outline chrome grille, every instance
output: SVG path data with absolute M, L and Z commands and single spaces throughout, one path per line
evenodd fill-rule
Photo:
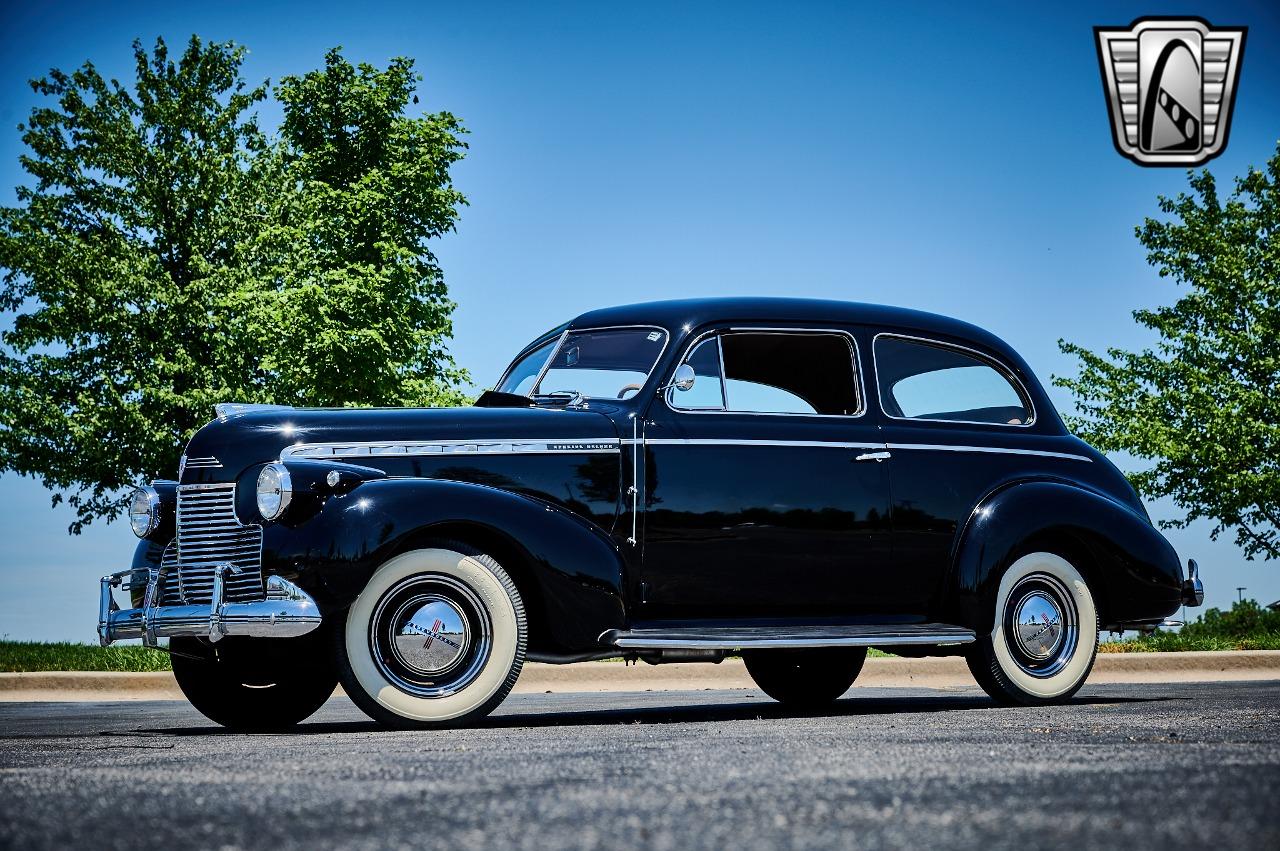
M 184 485 L 177 489 L 177 539 L 164 551 L 163 562 L 169 567 L 164 596 L 165 604 L 206 604 L 211 602 L 214 568 L 222 564 L 230 564 L 241 571 L 226 577 L 225 600 L 239 602 L 263 599 L 265 595 L 261 570 L 262 527 L 241 525 L 235 513 L 235 483 L 210 485 Z

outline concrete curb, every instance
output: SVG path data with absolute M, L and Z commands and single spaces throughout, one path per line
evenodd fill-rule
M 755 688 L 740 659 L 730 659 L 718 664 L 625 665 L 620 662 L 589 662 L 563 666 L 527 663 L 514 690 L 519 693 L 611 692 Z M 1280 680 L 1280 651 L 1208 652 L 1099 654 L 1089 683 Z M 172 673 L 71 672 L 43 672 L 35 673 L 0 673 L 0 702 L 59 701 L 183 700 Z M 869 658 L 856 685 L 866 687 L 906 687 L 957 688 L 975 685 L 962 658 Z

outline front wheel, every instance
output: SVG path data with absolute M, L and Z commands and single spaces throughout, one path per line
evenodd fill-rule
M 395 728 L 456 726 L 489 713 L 506 697 L 518 677 L 526 654 L 527 626 L 522 599 L 514 583 L 495 559 L 462 544 L 445 544 L 400 554 L 379 567 L 347 613 L 345 626 L 335 637 L 341 682 L 351 699 L 374 720 Z
M 323 626 L 310 634 L 295 638 L 263 638 L 227 637 L 216 643 L 194 638 L 172 638 L 170 644 L 173 673 L 182 692 L 199 712 L 216 723 L 236 731 L 277 731 L 287 729 L 306 719 L 322 706 L 333 693 L 339 679 L 328 648 L 328 639 Z
M 1069 561 L 1050 552 L 1036 552 L 1020 557 L 1004 574 L 996 596 L 991 633 L 979 636 L 966 655 L 967 664 L 979 685 L 996 701 L 1005 704 L 1038 705 L 1065 702 L 1083 685 L 1094 663 L 1098 642 L 1098 616 L 1093 597 L 1083 577 Z
M 796 650 L 778 649 L 744 651 L 743 658 L 748 672 L 762 691 L 779 702 L 799 708 L 818 708 L 832 703 L 848 690 L 862 669 L 867 653 L 866 647 L 841 648 L 834 647 Z

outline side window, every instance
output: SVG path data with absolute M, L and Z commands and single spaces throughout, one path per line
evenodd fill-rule
M 847 415 L 859 414 L 861 406 L 851 341 L 845 335 L 826 332 L 770 332 L 729 331 L 699 343 L 686 360 L 698 376 L 693 389 L 686 392 L 671 390 L 671 406 L 691 410 L 718 410 L 749 413 Z
M 713 336 L 698 343 L 685 362 L 694 369 L 696 379 L 693 387 L 687 391 L 680 391 L 673 388 L 670 393 L 674 394 L 673 405 L 680 408 L 695 410 L 724 410 L 724 390 L 722 381 L 719 336 Z
M 875 340 L 875 357 L 881 402 L 886 414 L 898 418 L 1012 425 L 1028 425 L 1032 417 L 1029 403 L 1009 376 L 989 362 L 975 355 L 948 346 L 883 335 Z

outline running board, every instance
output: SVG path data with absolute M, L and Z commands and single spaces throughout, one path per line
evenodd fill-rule
M 977 638 L 972 630 L 948 624 L 930 624 L 852 625 L 812 625 L 753 627 L 641 628 L 630 630 L 608 630 L 600 636 L 602 643 L 629 650 L 642 649 L 695 649 L 722 650 L 854 646 L 951 645 L 972 643 Z

